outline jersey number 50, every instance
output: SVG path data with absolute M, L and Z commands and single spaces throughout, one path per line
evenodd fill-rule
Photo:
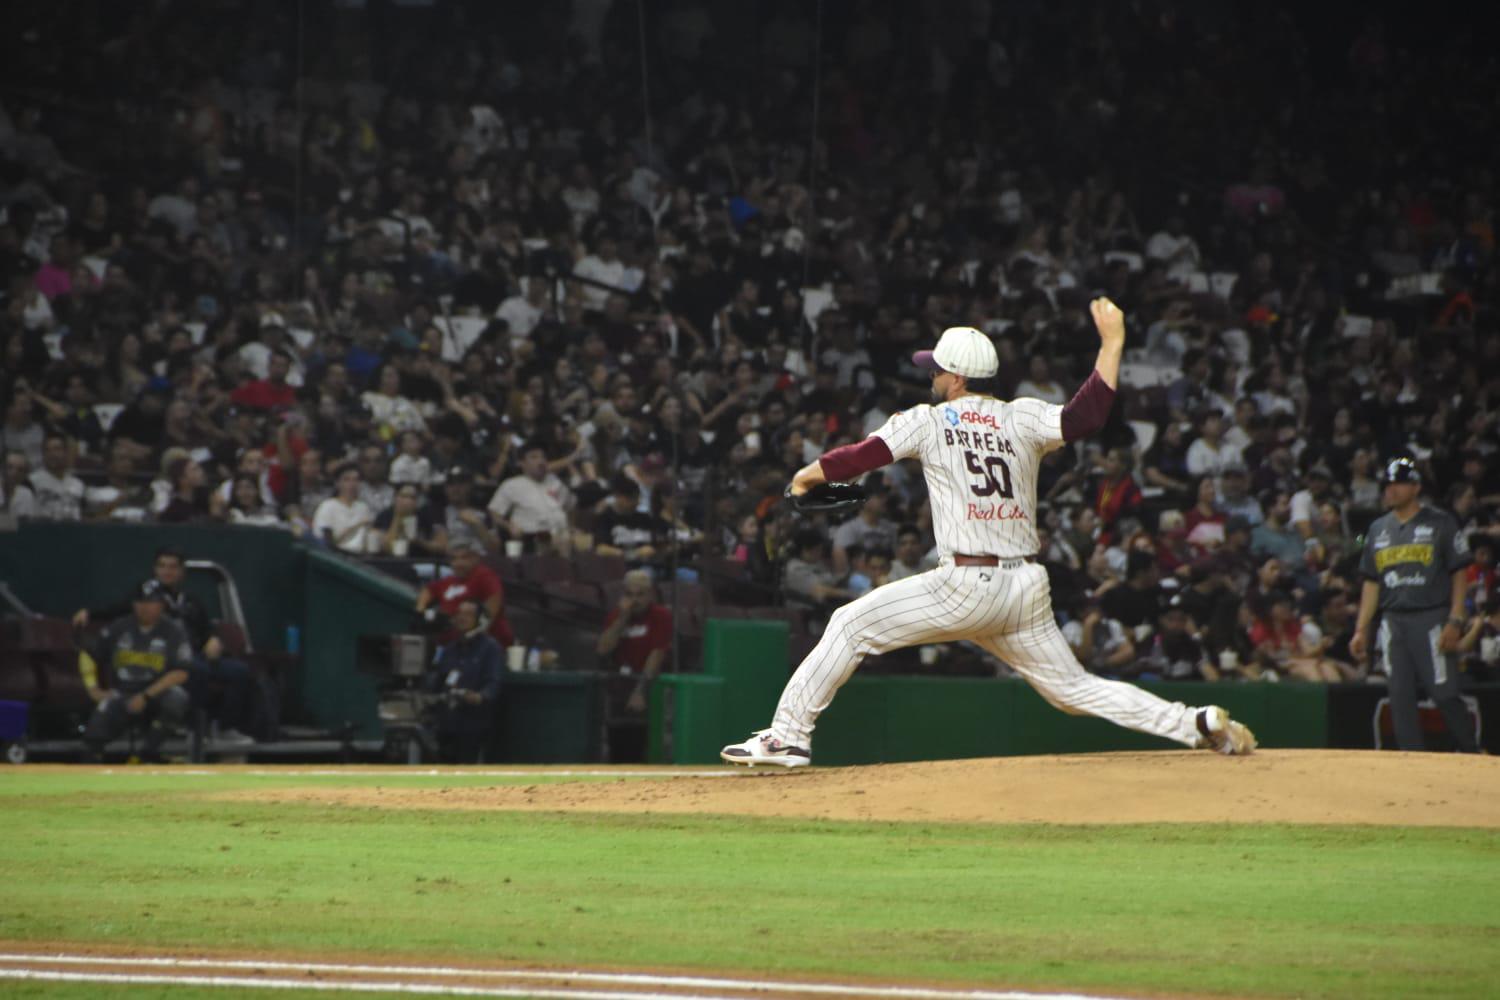
M 986 455 L 983 460 L 973 451 L 965 451 L 964 455 L 969 471 L 980 478 L 979 482 L 970 484 L 971 491 L 975 496 L 984 497 L 994 495 L 1004 499 L 1009 499 L 1013 497 L 1011 474 L 1005 461 L 997 455 Z

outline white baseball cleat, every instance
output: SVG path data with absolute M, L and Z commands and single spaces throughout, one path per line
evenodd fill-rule
M 755 732 L 752 737 L 743 742 L 726 746 L 721 751 L 721 759 L 728 763 L 752 767 L 762 764 L 791 768 L 804 767 L 810 765 L 810 753 L 807 749 L 786 744 L 778 739 L 768 729 Z
M 1210 706 L 1197 711 L 1196 726 L 1203 738 L 1199 745 L 1225 755 L 1249 755 L 1256 749 L 1257 741 L 1252 731 L 1243 724 L 1233 720 L 1222 707 Z

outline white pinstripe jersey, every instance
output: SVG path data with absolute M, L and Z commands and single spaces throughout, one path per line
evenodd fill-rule
M 1064 445 L 1061 427 L 1062 407 L 1032 398 L 1003 401 L 990 396 L 966 395 L 952 402 L 919 406 L 893 414 L 874 434 L 884 440 L 894 459 L 920 458 L 929 493 L 936 542 L 940 554 L 994 555 L 1003 558 L 1036 555 L 1039 546 L 1035 527 L 1038 465 L 1044 455 Z

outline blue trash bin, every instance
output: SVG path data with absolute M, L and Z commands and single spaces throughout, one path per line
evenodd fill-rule
M 0 700 L 0 742 L 20 743 L 24 738 L 27 730 L 29 705 L 23 702 Z

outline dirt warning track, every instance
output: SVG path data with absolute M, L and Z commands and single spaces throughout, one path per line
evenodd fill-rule
M 526 785 L 411 787 L 274 788 L 223 793 L 235 799 L 403 809 L 508 810 L 718 814 L 879 821 L 1100 824 L 1204 822 L 1401 825 L 1500 828 L 1500 758 L 1360 751 L 1272 750 L 1232 759 L 1201 751 L 1121 753 L 1001 758 L 811 769 L 790 773 L 761 768 L 728 780 L 700 776 Z

